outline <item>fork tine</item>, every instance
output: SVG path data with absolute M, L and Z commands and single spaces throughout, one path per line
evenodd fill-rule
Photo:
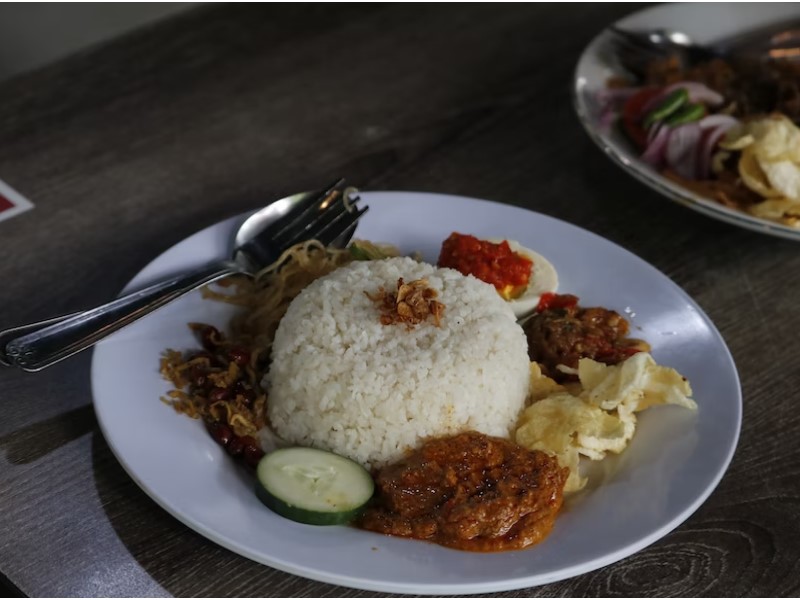
M 338 216 L 347 210 L 345 203 L 344 195 L 338 193 L 334 196 L 330 196 L 330 200 L 325 200 L 322 207 L 308 215 L 304 221 L 299 221 L 285 228 L 273 238 L 273 243 L 284 247 L 288 247 L 300 241 L 314 238 L 314 232 L 321 230 L 324 226 L 332 221 Z
M 316 193 L 312 194 L 307 198 L 291 209 L 287 215 L 265 228 L 258 236 L 264 239 L 278 239 L 282 237 L 286 240 L 290 231 L 304 226 L 312 221 L 317 213 L 324 210 L 329 206 L 331 199 L 340 194 L 346 187 L 345 179 L 339 179 L 328 187 Z
M 358 197 L 351 198 L 349 194 L 358 192 L 355 188 L 345 188 L 345 180 L 340 180 L 323 192 L 312 196 L 310 200 L 304 200 L 302 210 L 290 212 L 288 224 L 280 223 L 274 227 L 269 227 L 258 233 L 254 238 L 237 250 L 257 270 L 274 263 L 284 251 L 296 244 L 316 238 L 324 245 L 330 245 L 336 242 L 338 248 L 349 241 L 353 234 L 358 220 L 366 211 L 366 207 L 360 210 L 357 208 Z
M 327 223 L 319 224 L 313 229 L 313 235 L 310 239 L 315 239 L 326 246 L 330 245 L 337 240 L 341 245 L 343 236 L 349 231 L 351 237 L 355 229 L 355 224 L 368 209 L 368 206 L 358 210 L 341 212 L 334 219 Z M 349 239 L 343 242 L 345 243 L 350 240 Z
M 346 183 L 344 179 L 339 179 L 326 189 L 319 193 L 314 201 L 312 202 L 292 220 L 285 223 L 283 228 L 275 233 L 276 237 L 284 236 L 288 235 L 287 232 L 313 220 L 318 213 L 327 211 L 334 203 L 338 203 L 346 187 Z
M 355 223 L 367 209 L 365 208 L 359 210 L 354 203 L 350 209 L 346 209 L 343 202 L 340 206 L 338 203 L 330 208 L 327 214 L 320 218 L 315 220 L 303 233 L 300 237 L 291 241 L 294 243 L 308 239 L 314 239 L 326 245 L 330 244 L 333 240 L 349 227 Z
M 357 223 L 355 223 L 344 231 L 328 245 L 329 247 L 338 248 L 340 249 L 345 248 L 352 238 L 354 234 L 357 227 Z

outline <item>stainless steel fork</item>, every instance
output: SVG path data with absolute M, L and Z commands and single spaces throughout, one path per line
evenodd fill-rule
M 270 204 L 247 219 L 238 230 L 231 259 L 219 261 L 162 281 L 93 309 L 15 328 L 0 332 L 0 363 L 30 371 L 38 371 L 90 347 L 110 334 L 197 288 L 226 276 L 236 274 L 253 275 L 279 258 L 285 250 L 300 242 L 315 239 L 327 246 L 343 248 L 352 237 L 358 221 L 369 207 L 358 208 L 355 188 L 348 188 L 342 179 L 321 192 L 297 194 Z

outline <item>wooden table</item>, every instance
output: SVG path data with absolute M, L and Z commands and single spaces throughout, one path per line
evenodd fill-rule
M 506 594 L 511 596 L 796 595 L 800 590 L 800 476 L 799 343 L 800 245 L 721 224 L 665 200 L 616 168 L 588 139 L 573 113 L 570 97 L 571 76 L 581 49 L 601 27 L 630 11 L 632 7 L 594 4 L 575 6 L 209 6 L 0 85 L 0 177 L 34 201 L 35 209 L 0 225 L 0 326 L 6 327 L 110 300 L 152 257 L 201 228 L 295 190 L 321 185 L 342 173 L 365 188 L 432 191 L 487 198 L 522 206 L 577 224 L 632 250 L 680 284 L 715 321 L 736 359 L 744 392 L 744 423 L 739 447 L 729 471 L 708 501 L 683 526 L 645 550 L 612 566 L 560 583 Z M 87 352 L 37 375 L 3 369 L 0 432 L 0 572 L 23 593 L 36 596 L 159 596 L 163 595 L 318 596 L 373 595 L 284 574 L 224 550 L 173 519 L 138 488 L 112 456 L 94 418 L 89 383 L 91 354 Z

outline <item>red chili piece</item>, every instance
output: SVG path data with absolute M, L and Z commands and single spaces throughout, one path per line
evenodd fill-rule
M 251 355 L 249 351 L 245 348 L 236 346 L 230 349 L 228 353 L 230 360 L 240 366 L 245 366 L 249 364 Z
M 550 309 L 564 309 L 571 308 L 577 305 L 578 301 L 578 297 L 570 294 L 558 294 L 549 292 L 545 292 L 540 297 L 536 310 L 540 312 Z
M 656 87 L 654 88 L 645 88 L 630 97 L 624 104 L 621 115 L 621 123 L 625 132 L 642 152 L 647 146 L 647 130 L 642 127 L 641 122 L 643 117 L 642 110 L 649 100 L 653 98 L 661 92 L 661 88 Z
M 228 400 L 231 396 L 231 391 L 229 388 L 221 387 L 216 387 L 208 394 L 209 402 L 213 403 Z
M 219 422 L 214 422 L 209 424 L 208 425 L 208 429 L 211 436 L 217 443 L 224 447 L 226 447 L 235 436 L 231 428 L 227 424 Z
M 212 352 L 216 350 L 223 340 L 222 334 L 214 327 L 210 325 L 204 325 L 199 331 L 200 339 L 203 346 L 207 351 Z
M 241 438 L 244 445 L 243 453 L 242 454 L 244 462 L 249 466 L 255 468 L 264 455 L 263 451 L 260 447 L 256 439 L 250 436 L 246 436 Z

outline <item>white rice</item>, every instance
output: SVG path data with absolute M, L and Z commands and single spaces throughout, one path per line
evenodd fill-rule
M 395 460 L 428 438 L 472 430 L 507 438 L 525 402 L 529 383 L 529 364 L 525 334 L 517 324 L 512 310 L 491 285 L 449 269 L 440 269 L 405 257 L 353 263 L 311 283 L 291 304 L 275 335 L 271 368 L 265 379 L 268 395 L 268 415 L 274 431 L 287 442 L 329 450 L 348 457 L 368 467 L 378 467 Z M 394 292 L 400 276 L 407 282 L 423 278 L 440 294 L 436 299 L 446 306 L 439 328 L 431 318 L 408 331 L 404 324 L 381 325 L 379 307 L 363 293 L 376 294 L 381 287 Z

